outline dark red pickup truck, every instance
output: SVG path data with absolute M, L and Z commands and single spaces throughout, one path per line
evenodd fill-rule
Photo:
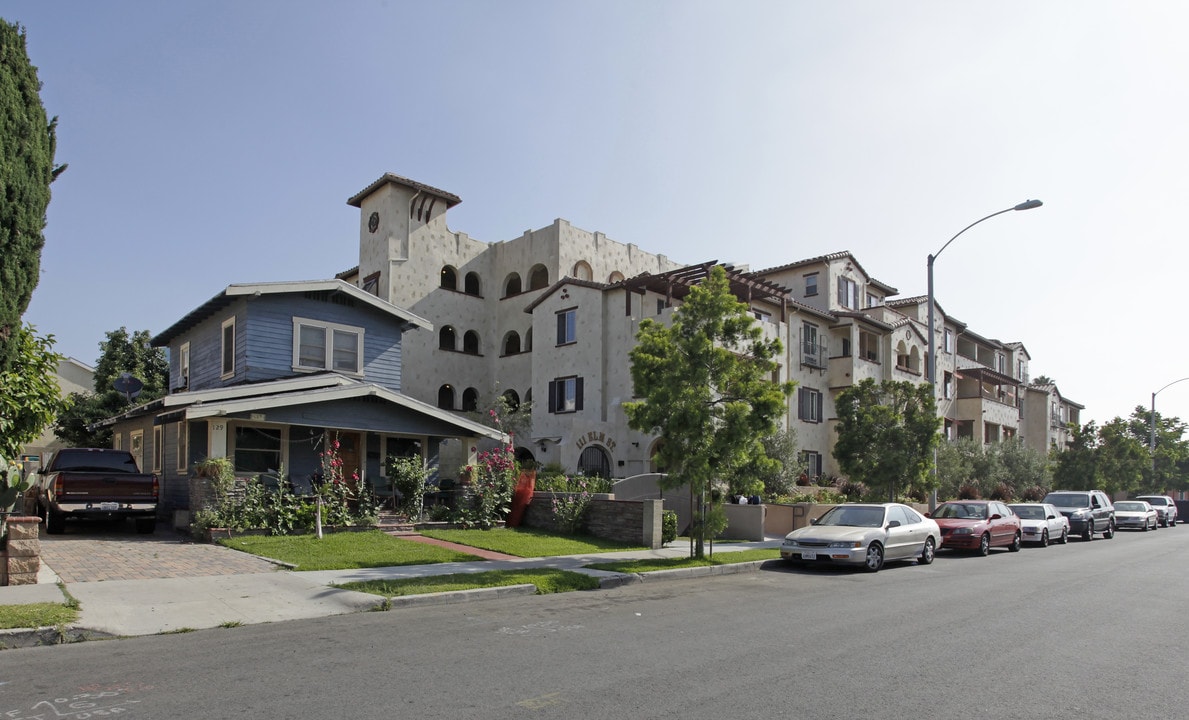
M 133 518 L 138 533 L 151 533 L 155 530 L 159 490 L 159 482 L 156 475 L 141 473 L 131 452 L 110 449 L 69 448 L 57 451 L 49 465 L 41 469 L 37 491 L 38 513 L 45 519 L 47 534 L 62 534 L 67 517 L 112 519 Z

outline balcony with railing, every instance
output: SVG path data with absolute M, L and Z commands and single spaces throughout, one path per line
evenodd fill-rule
M 818 369 L 824 369 L 828 367 L 828 354 L 826 344 L 822 342 L 802 341 L 800 345 L 801 364 Z

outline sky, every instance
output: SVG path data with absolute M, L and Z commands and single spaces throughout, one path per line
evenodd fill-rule
M 48 115 L 59 117 L 57 161 L 70 166 L 52 186 L 41 278 L 25 319 L 56 338 L 55 350 L 94 365 L 106 332 L 122 327 L 156 334 L 231 283 L 322 279 L 358 264 L 358 211 L 345 200 L 388 171 L 457 194 L 464 202 L 450 211 L 449 228 L 486 242 L 509 240 L 559 219 L 686 264 L 715 260 L 765 268 L 837 251 L 851 251 L 870 274 L 908 297 L 926 294 L 926 258 L 977 219 L 1035 197 L 1043 207 L 1000 215 L 963 232 L 935 260 L 935 290 L 940 307 L 983 337 L 1022 342 L 1031 355 L 1031 375 L 1053 377 L 1064 397 L 1086 406 L 1081 420 L 1107 421 L 1156 400 L 1159 413 L 1189 419 L 1189 368 L 1178 268 L 1188 265 L 1183 204 L 1189 193 L 1189 5 L 1161 0 L 942 0 L 620 1 L 190 0 L 3 0 L 0 17 L 24 25 Z

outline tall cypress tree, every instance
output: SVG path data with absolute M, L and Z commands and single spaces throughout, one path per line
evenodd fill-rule
M 39 279 L 40 255 L 44 242 L 43 232 L 50 195 L 49 185 L 66 166 L 54 167 L 56 117 L 49 121 L 39 95 L 41 86 L 36 69 L 28 59 L 24 27 L 0 19 L 0 371 L 8 368 L 20 346 L 13 339 L 19 335 L 21 319 Z

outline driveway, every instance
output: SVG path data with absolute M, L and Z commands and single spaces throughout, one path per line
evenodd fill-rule
M 251 555 L 216 545 L 192 542 L 188 536 L 161 525 L 154 534 L 137 534 L 131 522 L 110 522 L 68 521 L 63 535 L 47 535 L 43 526 L 40 534 L 42 563 L 55 572 L 66 583 L 231 575 L 271 572 L 279 568 L 274 564 Z

